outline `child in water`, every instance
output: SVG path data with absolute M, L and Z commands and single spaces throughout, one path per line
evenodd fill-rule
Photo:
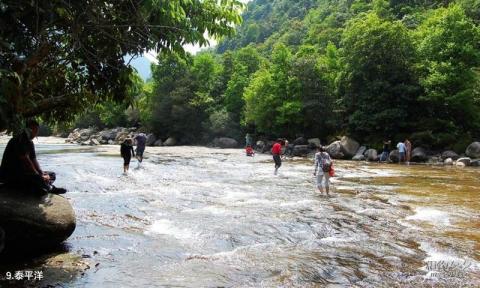
M 122 158 L 123 156 L 124 162 L 124 173 L 125 175 L 128 171 L 130 162 L 132 156 L 135 157 L 135 155 L 133 147 L 133 143 L 132 139 L 128 138 L 124 140 L 125 141 L 121 144 L 121 148 L 120 150 Z
M 246 147 L 246 156 L 254 156 L 254 152 L 253 148 L 249 145 Z

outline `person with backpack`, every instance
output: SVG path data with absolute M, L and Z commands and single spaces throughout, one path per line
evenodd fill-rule
M 129 166 L 131 159 L 132 156 L 135 157 L 135 153 L 132 144 L 133 146 L 133 140 L 130 138 L 126 138 L 121 145 L 120 149 L 121 155 L 124 160 L 124 166 L 123 164 L 124 170 L 124 174 L 128 174 L 127 173 L 129 169 Z
M 318 189 L 321 194 L 323 194 L 323 190 L 322 183 L 323 179 L 325 179 L 324 183 L 326 194 L 329 197 L 329 187 L 330 185 L 329 180 L 333 162 L 329 154 L 325 150 L 323 146 L 318 146 L 317 149 L 318 152 L 315 155 L 315 170 L 313 174 L 316 178 L 316 184 Z

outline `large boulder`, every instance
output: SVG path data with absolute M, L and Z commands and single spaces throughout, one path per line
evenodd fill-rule
M 60 196 L 52 194 L 48 194 L 43 196 L 31 195 L 27 195 L 20 192 L 5 188 L 0 188 L 0 227 L 5 231 L 5 250 L 16 249 L 21 249 L 24 247 L 38 247 L 55 245 L 62 242 L 72 234 L 76 226 L 75 214 L 73 209 L 68 200 Z
M 470 164 L 470 166 L 475 167 L 480 167 L 480 160 L 472 160 Z
M 264 152 L 263 151 L 263 150 L 265 146 L 265 142 L 260 140 L 259 139 L 256 143 L 255 148 L 256 150 Z
M 417 147 L 413 149 L 411 156 L 411 161 L 414 162 L 424 162 L 428 160 L 428 158 L 427 153 L 425 149 L 421 147 Z
M 145 142 L 146 146 L 153 146 L 157 140 L 154 134 L 151 133 L 147 135 L 146 144 Z
M 308 144 L 312 147 L 317 147 L 321 146 L 321 142 L 319 138 L 310 138 L 312 139 L 308 139 Z
M 308 141 L 303 137 L 299 137 L 295 139 L 292 144 L 297 145 L 308 145 Z
M 468 157 L 473 158 L 480 158 L 480 142 L 473 142 L 466 148 L 466 152 L 465 153 Z
M 366 150 L 366 148 L 365 146 L 361 146 L 357 151 L 353 157 L 352 160 L 357 161 L 362 161 L 366 160 L 366 158 L 364 154 Z
M 332 158 L 336 159 L 340 159 L 344 158 L 344 154 L 342 151 L 342 149 L 340 141 L 335 141 L 326 147 L 326 151 Z
M 392 162 L 399 162 L 399 153 L 398 149 L 394 149 L 396 150 L 392 150 L 389 155 L 389 160 Z
M 175 146 L 177 143 L 176 139 L 174 137 L 170 137 L 162 144 L 165 146 Z
M 452 158 L 450 159 L 455 160 L 459 158 L 459 156 L 456 152 L 449 150 L 445 151 L 441 154 L 442 161 L 443 160 L 447 160 L 445 159 Z
M 226 137 L 218 137 L 220 138 L 215 138 L 213 141 L 213 146 L 223 148 L 234 148 L 238 147 L 238 142 L 234 139 Z
M 453 165 L 453 159 L 452 158 L 448 158 L 444 160 L 444 164 L 447 165 Z
M 346 136 L 345 136 L 341 138 L 340 142 L 342 151 L 346 158 L 347 157 L 353 157 L 359 148 L 360 144 L 353 139 Z
M 456 165 L 459 166 L 459 163 L 463 163 L 465 167 L 466 166 L 469 166 L 471 163 L 471 159 L 467 157 L 463 157 L 456 160 Z
M 102 139 L 103 140 L 107 142 L 110 140 L 115 140 L 117 135 L 117 131 L 113 129 L 109 130 L 105 130 L 100 132 L 99 135 Z
M 292 155 L 295 156 L 307 156 L 309 154 L 310 150 L 309 145 L 295 145 L 293 148 Z
M 162 146 L 163 145 L 163 141 L 160 139 L 159 139 L 155 141 L 153 145 L 154 146 Z
M 364 154 L 367 160 L 370 161 L 378 161 L 378 154 L 376 149 L 370 149 L 366 150 Z

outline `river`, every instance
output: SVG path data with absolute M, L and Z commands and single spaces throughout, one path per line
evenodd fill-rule
M 77 229 L 65 244 L 66 253 L 88 262 L 90 268 L 81 272 L 70 272 L 60 277 L 46 261 L 23 263 L 22 269 L 40 269 L 44 271 L 44 280 L 31 286 L 51 285 L 55 287 L 434 287 L 480 287 L 480 169 L 415 165 L 400 165 L 342 161 L 335 162 L 336 175 L 333 179 L 333 197 L 322 197 L 315 191 L 312 160 L 297 158 L 285 161 L 277 176 L 273 175 L 273 163 L 270 155 L 246 157 L 241 149 L 215 149 L 188 146 L 147 148 L 146 159 L 139 169 L 135 160 L 128 175 L 122 175 L 122 160 L 118 154 L 119 146 L 86 147 L 52 144 L 41 139 L 36 145 L 38 157 L 43 169 L 57 171 L 57 186 L 68 188 L 67 195 L 77 214 Z

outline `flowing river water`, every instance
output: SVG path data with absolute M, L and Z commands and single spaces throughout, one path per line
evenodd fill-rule
M 298 158 L 285 160 L 277 176 L 273 176 L 273 163 L 270 155 L 246 157 L 241 149 L 214 149 L 188 146 L 147 148 L 147 157 L 139 170 L 134 159 L 129 175 L 122 175 L 122 163 L 117 146 L 104 146 L 95 148 L 70 145 L 42 144 L 42 137 L 36 146 L 39 161 L 44 169 L 57 171 L 57 185 L 69 189 L 67 196 L 77 214 L 77 228 L 65 245 L 67 254 L 77 256 L 89 263 L 90 268 L 78 273 L 72 271 L 60 277 L 44 262 L 26 262 L 20 267 L 44 270 L 44 280 L 31 286 L 64 287 L 436 287 L 480 287 L 480 169 L 416 165 L 399 165 L 341 161 L 335 162 L 336 176 L 333 180 L 333 197 L 320 197 L 315 190 L 312 160 Z

